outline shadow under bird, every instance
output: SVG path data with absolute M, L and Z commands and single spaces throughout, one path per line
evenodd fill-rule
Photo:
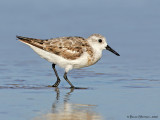
M 55 65 L 57 65 L 65 69 L 64 78 L 69 84 L 70 84 L 71 88 L 77 88 L 72 85 L 72 84 L 68 79 L 67 74 L 70 70 L 75 69 L 91 66 L 92 65 L 99 61 L 102 56 L 102 52 L 104 49 L 108 50 L 118 56 L 121 56 L 107 44 L 106 39 L 105 37 L 99 34 L 93 34 L 87 38 L 79 37 L 64 37 L 48 39 L 44 40 L 32 38 L 24 37 L 20 36 L 16 36 L 19 40 L 20 41 L 26 44 L 32 48 L 41 58 L 43 58 L 52 63 L 52 67 L 54 71 L 57 78 L 57 81 L 51 86 L 54 87 L 58 87 L 59 84 L 61 80 L 60 79 L 56 70 Z

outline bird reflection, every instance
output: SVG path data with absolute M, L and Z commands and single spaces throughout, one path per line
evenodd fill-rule
M 102 120 L 101 116 L 97 113 L 94 110 L 96 106 L 97 105 L 83 104 L 74 104 L 70 102 L 69 103 L 70 99 L 70 98 L 74 90 L 74 88 L 72 89 L 70 89 L 70 91 L 64 95 L 63 102 L 64 103 L 60 103 L 60 97 L 61 99 L 60 92 L 59 88 L 55 88 L 56 94 L 56 99 L 52 105 L 52 107 L 51 112 L 35 118 L 34 120 Z

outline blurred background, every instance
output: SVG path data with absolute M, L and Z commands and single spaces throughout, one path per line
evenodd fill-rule
M 0 0 L 0 74 L 0 118 L 4 120 L 20 120 L 39 119 L 54 120 L 54 116 L 63 116 L 66 111 L 73 115 L 78 114 L 91 117 L 82 119 L 90 120 L 94 119 L 115 120 L 128 120 L 131 115 L 136 116 L 140 115 L 149 117 L 156 116 L 160 117 L 159 109 L 160 93 L 160 53 L 159 55 L 160 47 L 160 1 L 158 0 L 84 0 L 78 1 L 74 0 L 31 0 Z M 67 88 L 68 84 L 63 79 L 63 69 L 57 67 L 60 76 L 62 80 L 59 90 L 47 87 L 48 85 L 52 85 L 56 79 L 52 70 L 50 63 L 42 59 L 37 55 L 27 46 L 16 40 L 16 35 L 28 37 L 44 39 L 67 36 L 79 36 L 87 38 L 89 36 L 94 33 L 99 33 L 106 37 L 109 45 L 118 52 L 122 56 L 118 57 L 108 51 L 104 51 L 102 59 L 95 65 L 90 67 L 77 70 L 72 70 L 68 75 L 69 78 L 75 86 L 88 88 L 84 90 L 75 90 L 71 91 Z M 63 106 L 59 108 L 53 106 L 57 100 L 56 105 Z M 65 109 L 67 105 L 71 109 Z M 65 100 L 68 93 L 67 101 Z M 53 109 L 59 110 L 58 112 Z M 83 114 L 87 112 L 89 114 Z

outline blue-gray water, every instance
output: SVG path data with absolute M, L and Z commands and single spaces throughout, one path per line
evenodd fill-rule
M 64 118 L 68 119 L 86 119 L 91 120 L 95 119 L 114 120 L 130 120 L 130 117 L 140 117 L 131 119 L 139 119 L 156 120 L 160 119 L 160 53 L 160 1 L 158 0 L 85 0 L 78 1 L 72 0 L 16 0 L 12 1 L 8 0 L 1 0 L 0 3 L 0 86 L 0 120 L 56 120 Z M 61 77 L 62 81 L 58 89 L 47 87 L 55 82 L 56 78 L 51 67 L 51 64 L 41 58 L 37 55 L 27 46 L 16 40 L 16 35 L 20 35 L 30 37 L 44 39 L 65 36 L 79 36 L 86 37 L 94 33 L 99 33 L 107 37 L 108 44 L 118 52 L 122 56 L 118 57 L 108 51 L 104 51 L 102 59 L 95 65 L 87 68 L 83 68 L 79 70 L 72 70 L 68 75 L 69 79 L 75 86 L 89 88 L 87 89 L 78 89 L 72 90 L 65 87 L 70 87 L 63 78 L 63 69 L 56 67 Z M 147 118 L 152 116 L 156 118 Z

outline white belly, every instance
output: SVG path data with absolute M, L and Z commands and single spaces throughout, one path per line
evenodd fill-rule
M 73 60 L 66 59 L 62 57 L 52 53 L 46 51 L 36 47 L 32 45 L 27 44 L 39 55 L 40 55 L 40 57 L 45 59 L 50 62 L 60 66 L 60 67 L 65 68 L 69 65 L 71 65 L 73 69 L 74 68 L 80 68 L 88 66 L 87 63 L 88 65 L 88 56 L 90 56 L 86 53 L 83 54 L 80 58 Z

